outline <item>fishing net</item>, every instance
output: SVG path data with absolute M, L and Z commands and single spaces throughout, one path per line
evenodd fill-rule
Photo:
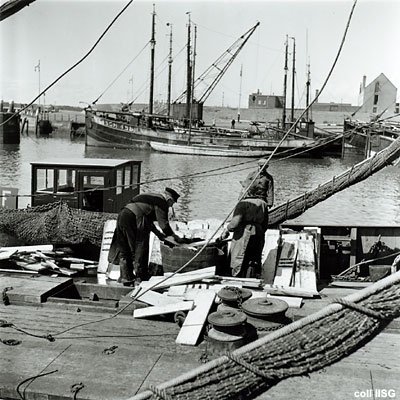
M 368 288 L 370 294 L 359 301 L 349 300 L 350 296 L 344 299 L 335 299 L 333 304 L 317 313 L 289 325 L 244 347 L 213 361 L 181 377 L 137 395 L 132 399 L 206 399 L 233 400 L 254 398 L 270 388 L 281 380 L 288 377 L 303 375 L 324 368 L 359 348 L 386 326 L 390 320 L 400 315 L 400 273 L 396 273 L 397 284 L 382 286 L 373 292 Z M 393 278 L 388 278 L 386 282 L 393 281 Z
M 0 208 L 0 231 L 7 233 L 27 244 L 61 244 L 68 245 L 90 243 L 100 247 L 102 239 L 104 223 L 110 219 L 116 219 L 116 214 L 93 212 L 70 208 L 65 202 L 56 202 L 35 207 L 15 210 L 4 209 Z

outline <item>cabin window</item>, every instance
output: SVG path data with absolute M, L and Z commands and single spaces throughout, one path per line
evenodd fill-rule
M 378 95 L 374 95 L 374 104 L 375 106 L 378 102 L 379 95 L 378 97 Z
M 400 104 L 398 103 L 396 103 L 395 106 L 395 112 L 397 115 L 400 111 Z
M 131 184 L 131 168 L 130 166 L 126 166 L 125 169 L 124 180 L 124 184 L 125 188 L 129 188 Z
M 58 172 L 57 180 L 57 184 L 56 188 L 57 192 L 68 192 L 70 193 L 75 191 L 76 185 L 76 172 L 75 170 L 65 169 L 59 169 Z
M 373 108 L 372 112 L 375 113 L 377 113 L 377 107 L 373 107 Z
M 138 182 L 139 176 L 139 166 L 137 165 L 133 165 L 132 168 L 132 175 L 131 180 L 132 184 L 136 184 Z M 133 186 L 132 187 L 133 189 Z
M 339 108 L 338 105 L 334 104 L 332 105 L 330 105 L 330 111 L 338 111 Z
M 54 191 L 54 169 L 40 168 L 36 170 L 36 185 L 37 189 L 35 189 L 39 192 L 44 192 L 53 193 Z
M 117 169 L 116 174 L 116 193 L 117 195 L 122 193 L 123 179 L 123 169 L 121 168 L 122 169 Z
M 381 83 L 377 82 L 375 84 L 375 93 L 378 93 L 380 90 L 380 84 Z
M 84 182 L 85 187 L 94 187 L 103 186 L 104 188 L 104 176 L 91 176 L 85 175 L 83 179 L 83 184 Z

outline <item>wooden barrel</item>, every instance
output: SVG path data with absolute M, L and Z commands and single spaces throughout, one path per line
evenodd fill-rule
M 161 242 L 160 245 L 162 264 L 164 272 L 174 272 L 185 264 L 196 255 L 197 251 L 187 247 L 181 246 L 170 247 Z M 192 271 L 207 267 L 214 266 L 218 268 L 222 266 L 225 260 L 225 256 L 222 250 L 215 246 L 207 246 L 184 270 L 183 272 Z

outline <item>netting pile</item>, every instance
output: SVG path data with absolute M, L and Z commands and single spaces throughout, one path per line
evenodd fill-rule
M 313 317 L 304 325 L 300 325 L 300 320 L 282 329 L 282 335 L 277 331 L 269 336 L 274 338 L 268 341 L 268 336 L 209 363 L 212 366 L 200 368 L 190 378 L 185 376 L 158 387 L 150 387 L 149 391 L 137 395 L 133 399 L 206 399 L 210 400 L 245 399 L 255 398 L 284 378 L 306 374 L 327 366 L 349 354 L 364 344 L 383 328 L 392 319 L 400 316 L 400 280 L 398 275 L 397 284 L 374 293 L 360 302 L 353 303 L 344 299 L 336 301 L 346 307 L 335 305 L 339 309 L 324 316 Z
M 99 246 L 101 246 L 104 225 L 105 221 L 116 218 L 116 214 L 92 212 L 71 208 L 65 202 L 57 202 L 31 208 L 12 210 L 0 208 L 0 231 L 5 232 L 17 238 L 27 244 L 63 244 L 68 245 L 86 243 L 90 243 Z

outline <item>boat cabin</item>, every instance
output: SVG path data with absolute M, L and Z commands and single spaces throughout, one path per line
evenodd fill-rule
M 33 207 L 62 200 L 71 207 L 90 211 L 116 213 L 133 197 L 139 193 L 140 174 L 142 161 L 122 159 L 83 159 L 59 161 L 54 160 L 31 162 L 31 203 Z

